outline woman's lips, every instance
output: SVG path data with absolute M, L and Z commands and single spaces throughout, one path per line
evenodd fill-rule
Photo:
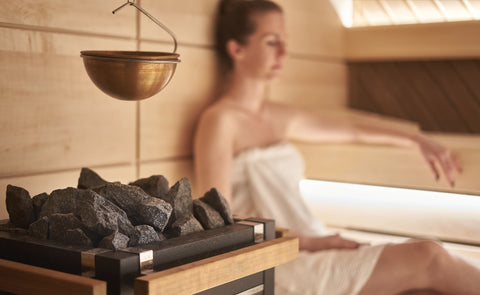
M 277 70 L 283 69 L 281 68 L 283 67 L 282 64 L 277 64 L 273 66 L 272 69 Z

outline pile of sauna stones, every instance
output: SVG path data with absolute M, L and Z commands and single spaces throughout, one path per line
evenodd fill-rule
M 27 189 L 9 184 L 6 191 L 6 203 L 10 221 L 0 229 L 11 231 L 22 231 L 36 238 L 53 241 L 65 244 L 86 247 L 104 248 L 116 250 L 148 244 L 205 230 L 222 227 L 233 223 L 232 213 L 225 198 L 214 187 L 200 198 L 193 201 L 190 182 L 187 178 L 183 178 L 170 187 L 167 179 L 161 175 L 155 175 L 126 184 L 106 181 L 90 168 L 82 168 L 77 188 L 70 187 L 53 191 L 49 194 L 44 193 L 31 197 Z

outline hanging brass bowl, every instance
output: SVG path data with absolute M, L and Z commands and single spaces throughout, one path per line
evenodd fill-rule
M 105 93 L 117 99 L 133 101 L 145 99 L 154 95 L 160 91 L 168 84 L 172 77 L 180 60 L 178 59 L 179 55 L 175 53 L 177 48 L 177 41 L 174 33 L 142 8 L 134 3 L 135 0 L 127 0 L 127 2 L 111 12 L 114 14 L 125 6 L 133 6 L 167 32 L 172 38 L 174 42 L 174 48 L 173 53 L 161 52 L 131 51 L 81 51 L 81 56 L 83 60 L 85 68 L 90 78 L 95 85 Z
M 108 95 L 121 100 L 125 100 L 134 101 L 148 98 L 158 93 L 168 84 L 176 70 L 179 54 L 162 52 L 122 51 L 81 51 L 81 56 L 83 60 L 86 71 L 93 83 L 101 90 Z

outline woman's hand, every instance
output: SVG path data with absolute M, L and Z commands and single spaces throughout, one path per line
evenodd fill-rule
M 440 175 L 439 169 L 441 169 L 447 180 L 452 188 L 455 184 L 456 175 L 461 172 L 462 168 L 460 162 L 457 157 L 456 154 L 447 148 L 425 136 L 417 136 L 415 140 L 423 156 L 429 165 L 437 180 L 439 179 Z
M 315 251 L 333 249 L 354 249 L 358 248 L 361 244 L 355 241 L 349 240 L 342 237 L 338 234 L 333 235 L 317 237 L 312 237 L 300 236 L 299 238 L 300 246 L 300 250 L 304 250 L 313 252 Z

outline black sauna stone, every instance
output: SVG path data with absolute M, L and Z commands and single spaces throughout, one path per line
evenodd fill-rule
M 152 243 L 161 241 L 160 240 L 159 236 L 157 233 L 154 228 L 148 225 L 137 225 L 139 226 L 135 226 L 135 231 L 133 235 L 132 235 L 128 244 L 129 247 L 133 247 L 141 245 L 146 245 Z
M 181 218 L 176 220 L 171 226 L 168 230 L 167 234 L 171 237 L 177 237 L 204 230 L 201 224 L 192 214 L 189 215 L 184 216 Z
M 221 227 L 225 225 L 225 223 L 221 215 L 216 210 L 206 203 L 198 199 L 194 200 L 193 199 L 194 215 L 197 219 L 202 225 L 204 229 L 211 229 Z
M 208 204 L 220 213 L 225 222 L 225 224 L 233 224 L 234 222 L 232 213 L 229 205 L 227 200 L 221 194 L 216 188 L 213 188 L 207 192 L 200 200 Z
M 173 209 L 172 213 L 172 217 L 170 223 L 174 223 L 178 219 L 182 218 L 184 216 L 193 214 L 193 207 L 191 190 L 191 186 L 188 178 L 182 178 L 171 187 L 166 196 L 164 200 L 171 204 Z
M 6 202 L 7 212 L 9 213 L 10 221 L 16 226 L 25 229 L 27 229 L 31 223 L 35 220 L 35 214 L 32 200 L 28 191 L 23 188 L 11 185 L 7 185 L 6 194 Z
M 71 242 L 67 239 L 66 234 L 67 230 L 81 228 L 82 224 L 78 218 L 72 213 L 65 214 L 58 213 L 57 214 L 53 214 L 49 216 L 49 239 L 52 240 L 64 243 Z
M 109 235 L 118 230 L 122 233 L 128 236 L 134 233 L 134 228 L 124 211 L 114 204 L 105 198 L 91 190 L 85 190 L 82 197 L 78 198 L 75 213 L 76 216 L 78 216 L 82 223 L 88 230 L 103 236 Z
M 79 228 L 74 228 L 76 229 L 70 229 L 66 231 L 64 237 L 64 241 L 61 241 L 67 244 L 72 245 L 88 247 L 92 247 L 93 243 L 89 237 L 87 236 L 83 230 Z
M 112 250 L 119 250 L 127 247 L 129 242 L 129 237 L 119 232 L 115 232 L 110 235 L 106 236 L 102 239 L 98 245 L 99 248 L 104 248 Z
M 82 168 L 78 182 L 77 188 L 82 189 L 88 189 L 104 185 L 108 183 L 110 183 L 109 182 L 105 180 L 92 170 L 88 168 Z
M 48 197 L 49 197 L 47 193 L 42 193 L 37 195 L 32 198 L 33 205 L 36 218 L 38 218 L 40 215 L 41 210 L 43 206 L 48 199 Z
M 81 196 L 84 194 L 84 190 L 77 189 L 72 187 L 62 189 L 58 189 L 51 192 L 41 209 L 39 217 L 48 216 L 59 213 L 65 214 L 75 212 L 77 200 L 79 195 Z
M 48 239 L 49 227 L 49 220 L 47 216 L 45 216 L 41 218 L 30 224 L 28 231 L 30 235 L 36 238 L 41 239 Z
M 140 188 L 135 186 L 126 185 L 118 183 L 109 183 L 100 187 L 95 188 L 93 190 L 125 211 L 131 222 L 135 225 L 147 224 L 152 226 L 159 231 L 163 231 L 170 217 L 172 210 L 172 206 L 168 203 L 161 199 L 151 197 Z
M 128 184 L 131 185 L 137 186 L 141 188 L 148 194 L 153 197 L 157 198 L 164 199 L 169 190 L 169 182 L 164 176 L 160 175 L 152 175 L 151 177 L 139 179 L 134 182 Z

